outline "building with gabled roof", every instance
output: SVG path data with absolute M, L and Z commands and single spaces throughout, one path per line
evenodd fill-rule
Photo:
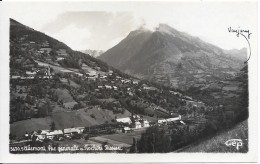
M 143 120 L 142 124 L 141 122 L 142 126 L 143 127 L 149 127 L 150 126 L 148 121 L 147 120 Z
M 135 121 L 137 122 L 134 122 L 134 128 L 137 129 L 142 128 L 141 123 L 139 121 Z
M 51 131 L 49 130 L 41 130 L 41 133 L 39 134 L 45 135 Z
M 124 127 L 123 129 L 123 133 L 130 133 L 131 131 L 132 130 L 128 127 Z
M 68 128 L 63 130 L 64 131 L 64 135 L 69 135 L 67 134 L 71 135 L 77 133 L 79 133 L 81 131 L 75 128 Z
M 115 120 L 118 122 L 119 122 L 131 124 L 132 122 L 130 118 L 131 117 L 127 117 L 125 118 L 119 118 Z

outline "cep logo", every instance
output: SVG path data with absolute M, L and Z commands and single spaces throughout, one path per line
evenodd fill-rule
M 240 139 L 231 139 L 227 141 L 226 140 L 225 145 L 230 147 L 231 146 L 236 147 L 237 150 L 241 149 L 239 148 L 243 146 L 242 140 Z

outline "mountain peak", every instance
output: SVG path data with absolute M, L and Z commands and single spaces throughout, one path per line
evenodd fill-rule
M 180 33 L 180 32 L 170 26 L 166 24 L 159 24 L 157 28 L 156 27 L 156 31 L 169 34 L 176 36 L 174 35 L 179 35 Z
M 141 31 L 151 31 L 145 27 L 145 26 L 141 26 L 136 30 Z
M 130 32 L 129 35 L 130 36 L 135 36 L 141 33 L 151 33 L 153 32 L 143 26 L 142 26 L 140 27 L 139 28 L 135 30 Z
M 215 78 L 211 75 L 213 74 L 220 78 L 227 74 L 226 72 L 240 69 L 244 61 L 239 58 L 232 58 L 224 54 L 222 49 L 203 41 L 198 38 L 177 30 L 166 24 L 159 24 L 155 30 L 150 33 L 146 33 L 142 32 L 143 28 L 131 32 L 131 35 L 137 34 L 134 36 L 127 37 L 120 43 L 101 55 L 99 59 L 100 59 L 121 70 L 134 76 L 139 77 L 157 82 L 162 82 L 166 85 L 184 89 L 190 87 L 193 82 L 199 82 L 200 78 L 195 78 L 196 76 L 201 77 L 200 73 L 208 73 L 211 80 Z M 186 80 L 190 77 L 190 81 Z
M 173 28 L 166 24 L 164 24 L 160 23 L 157 28 L 157 30 L 172 30 Z

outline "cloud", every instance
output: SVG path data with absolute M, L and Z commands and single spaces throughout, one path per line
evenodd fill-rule
M 135 29 L 138 23 L 131 13 L 127 12 L 116 12 L 118 13 L 96 11 L 90 12 L 86 12 L 67 12 L 62 14 L 57 17 L 57 19 L 45 25 L 42 29 L 53 36 L 58 36 L 63 39 L 66 39 L 65 43 L 69 45 L 73 45 L 72 49 L 73 48 L 80 50 L 79 48 L 88 49 L 107 50 L 110 46 L 114 44 L 116 39 L 119 41 L 118 38 L 122 38 L 126 36 L 131 30 Z M 78 41 L 73 44 L 70 40 L 70 37 L 78 38 L 79 36 L 82 40 Z M 81 38 L 83 36 L 87 34 L 92 36 L 90 37 L 92 38 L 86 37 Z M 86 31 L 89 33 L 84 34 Z
M 252 39 L 257 37 L 257 3 L 253 1 L 251 2 L 243 1 L 233 2 L 209 2 L 205 1 L 189 2 L 182 2 L 178 1 L 174 2 L 167 1 L 163 2 L 134 2 L 130 1 L 126 2 L 71 2 L 53 3 L 55 2 L 30 3 L 12 3 L 8 9 L 8 16 L 17 20 L 35 29 L 54 36 L 62 33 L 62 38 L 70 38 L 65 35 L 75 34 L 72 37 L 80 38 L 87 34 L 80 34 L 82 29 L 82 32 L 87 31 L 91 34 L 89 37 L 86 36 L 72 44 L 70 40 L 74 39 L 67 39 L 66 44 L 70 44 L 77 48 L 92 49 L 99 49 L 106 50 L 120 38 L 125 37 L 131 31 L 138 28 L 143 25 L 152 31 L 160 23 L 164 23 L 178 30 L 198 37 L 208 42 L 226 49 L 238 48 L 239 49 L 247 45 L 243 39 L 234 36 L 227 32 L 228 27 L 236 28 L 239 26 L 244 29 L 250 29 L 252 32 Z M 67 33 L 61 31 L 67 28 Z M 74 28 L 73 31 L 69 31 L 70 28 Z M 75 32 L 76 29 L 80 31 L 79 33 Z
M 84 50 L 88 44 L 87 40 L 91 40 L 91 34 L 88 30 L 88 29 L 79 28 L 72 24 L 73 25 L 69 25 L 57 32 L 52 34 L 48 34 L 55 38 L 65 43 L 73 49 L 80 50 Z

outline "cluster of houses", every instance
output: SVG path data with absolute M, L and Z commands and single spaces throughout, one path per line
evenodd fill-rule
M 182 100 L 186 102 L 187 105 L 190 105 L 194 107 L 205 107 L 205 104 L 203 102 L 199 101 L 188 100 L 182 99 Z
M 113 71 L 111 70 L 108 72 L 103 72 L 99 71 L 100 69 L 100 67 L 95 67 L 94 69 L 90 67 L 84 63 L 83 62 L 81 69 L 82 67 L 82 71 L 83 69 L 85 73 L 84 74 L 69 70 L 68 69 L 60 70 L 62 73 L 73 74 L 75 74 L 84 79 L 92 81 L 96 81 L 96 79 L 100 79 L 101 80 L 106 81 L 106 77 L 107 79 L 108 75 L 112 75 Z
M 117 83 L 113 80 L 108 81 L 110 82 L 109 84 L 99 85 L 98 85 L 96 90 L 98 91 L 100 89 L 105 89 L 118 90 L 118 86 L 114 85 L 111 85 Z M 130 84 L 137 85 L 139 84 L 139 80 L 134 80 L 126 79 L 118 76 L 117 75 L 115 80 L 117 80 L 122 84 Z M 127 93 L 130 95 L 133 95 L 133 89 L 128 87 L 127 89 Z M 106 81 L 107 76 L 105 75 L 99 75 L 99 79 L 102 79 L 100 80 L 104 79 Z M 113 71 L 109 71 L 108 75 L 112 76 Z
M 34 131 L 33 132 L 29 134 L 26 131 L 25 137 L 28 139 L 32 139 L 32 137 L 36 137 L 36 141 L 41 141 L 41 142 L 46 139 L 55 140 L 63 140 L 64 138 L 68 139 L 72 139 L 72 137 L 78 134 L 82 134 L 85 128 L 86 127 L 75 127 L 73 128 L 68 128 L 61 130 L 39 130 L 38 132 Z M 117 122 L 119 122 L 127 124 L 128 126 L 123 127 L 122 132 L 124 133 L 128 133 L 132 131 L 137 129 L 146 128 L 154 125 L 154 122 L 149 122 L 148 120 L 144 119 L 138 115 L 132 115 L 132 116 L 121 118 L 116 119 Z M 156 124 L 159 126 L 163 126 L 173 122 L 179 121 L 181 123 L 185 125 L 185 123 L 181 120 L 181 116 L 176 117 L 162 119 L 158 119 Z
M 52 49 L 50 48 L 40 48 L 37 52 L 42 54 L 45 53 L 49 54 L 50 53 Z
M 13 75 L 12 74 L 11 79 L 34 79 L 37 74 L 40 75 L 39 78 L 50 79 L 51 79 L 53 74 L 51 73 L 50 68 L 51 67 L 46 67 L 48 68 L 41 68 L 41 69 L 39 68 L 32 71 L 26 71 L 24 75 L 20 76 L 22 75 Z
M 118 76 L 117 75 L 115 80 L 118 80 L 121 84 L 138 85 L 140 82 L 140 80 L 130 79 L 126 79 Z M 109 80 L 110 84 L 108 85 L 109 84 L 101 85 L 97 86 L 96 92 L 97 91 L 99 91 L 99 89 L 105 89 L 118 90 L 118 86 L 113 85 L 111 84 L 115 84 L 115 81 L 113 80 Z M 157 88 L 150 86 L 146 85 L 148 84 L 143 84 L 141 89 L 140 88 L 139 91 L 142 91 L 140 90 L 142 89 L 147 90 L 158 90 Z M 135 89 L 132 87 L 128 87 L 127 86 L 126 91 L 129 96 L 134 96 Z M 100 76 L 100 79 L 104 79 L 105 78 Z
M 203 101 L 196 100 L 189 96 L 183 96 L 181 93 L 173 91 L 171 91 L 169 92 L 175 95 L 179 95 L 178 96 L 183 98 L 181 100 L 186 102 L 187 105 L 190 105 L 194 107 L 205 107 L 205 103 L 201 102 Z
M 187 96 L 183 96 L 183 100 L 182 98 L 181 100 L 186 102 L 187 105 L 190 105 L 194 107 L 205 107 L 205 103 L 202 102 L 194 99 L 191 97 Z
M 146 85 L 148 84 L 143 84 L 143 89 L 146 90 L 159 90 L 157 88 L 150 86 Z
M 83 127 L 77 127 L 73 128 L 69 128 L 61 130 L 41 130 L 38 132 L 34 131 L 30 134 L 26 133 L 25 136 L 25 137 L 29 138 L 33 136 L 37 137 L 36 138 L 36 141 L 44 141 L 42 140 L 47 139 L 54 140 L 56 138 L 58 140 L 63 140 L 61 139 L 66 138 L 70 139 L 73 135 L 78 134 L 82 134 L 85 128 Z
M 116 86 L 104 85 L 100 85 L 99 87 L 98 85 L 98 89 L 109 89 L 118 90 L 118 87 Z
M 181 115 L 180 115 L 177 117 L 170 118 L 164 119 L 160 119 L 158 120 L 158 124 L 159 126 L 166 125 L 169 123 L 176 122 L 176 121 L 180 121 L 180 123 L 185 125 L 185 124 L 181 119 Z
M 126 133 L 127 133 L 135 129 L 146 128 L 151 126 L 154 125 L 153 123 L 148 121 L 148 120 L 142 118 L 138 115 L 134 115 L 132 116 L 123 118 L 119 118 L 115 120 L 118 122 L 120 122 L 128 124 L 128 126 L 126 126 L 123 128 L 123 132 Z M 177 117 L 170 118 L 164 119 L 158 119 L 157 121 L 157 125 L 160 126 L 167 125 L 167 123 L 172 122 L 180 121 L 182 124 L 186 124 L 181 120 L 181 115 L 180 115 Z
M 133 115 L 133 116 L 122 118 L 116 119 L 117 122 L 127 123 L 130 126 L 128 127 L 123 128 L 125 129 L 129 129 L 130 131 L 130 128 L 135 129 L 143 128 L 148 127 L 150 126 L 148 121 L 142 118 L 138 115 Z
M 100 81 L 109 82 L 104 85 L 100 85 L 96 90 L 98 91 L 100 89 L 105 89 L 118 90 L 118 86 L 115 85 L 116 81 L 120 82 L 122 84 L 129 84 L 138 85 L 140 81 L 138 80 L 134 80 L 125 78 L 118 76 L 115 77 L 115 81 L 111 80 L 108 81 L 108 76 L 113 76 L 113 72 L 114 71 L 110 70 L 107 72 L 101 72 L 99 67 L 92 68 L 85 63 L 82 63 L 82 69 L 85 73 L 84 74 L 68 69 L 59 69 L 60 72 L 66 74 L 75 74 L 84 79 L 96 81 L 98 78 Z M 34 53 L 40 55 L 44 55 L 48 54 L 45 57 L 46 60 L 50 58 L 50 61 L 54 57 L 50 55 L 53 50 L 50 46 L 48 41 L 45 41 L 41 43 L 29 42 L 27 43 L 32 45 L 36 44 L 40 46 Z M 39 72 L 35 71 L 26 71 L 26 73 L 24 76 L 20 75 L 22 76 L 17 75 L 11 76 L 11 79 L 34 79 L 35 75 Z M 63 60 L 68 54 L 65 49 L 60 49 L 54 52 L 57 56 L 55 57 L 57 62 L 58 61 Z M 49 71 L 46 71 L 46 74 L 42 77 L 46 79 L 52 78 L 52 77 Z M 36 68 L 35 63 L 33 60 L 34 63 L 30 64 L 31 62 L 29 63 L 28 68 Z M 147 86 L 143 86 L 145 87 L 142 89 L 154 90 L 155 88 Z M 128 90 L 128 94 L 133 96 L 133 91 Z M 24 36 L 26 37 L 22 38 L 21 42 L 25 42 L 25 40 L 27 36 Z M 40 64 L 37 60 L 38 66 L 42 66 Z M 51 66 L 47 64 L 48 65 L 43 67 L 51 67 Z M 47 63 L 42 63 L 45 64 Z
M 37 44 L 38 45 L 41 47 L 35 51 L 34 54 L 37 55 L 45 55 L 45 60 L 50 61 L 52 61 L 54 56 L 51 56 L 51 52 L 53 51 L 57 56 L 55 56 L 57 62 L 58 61 L 63 60 L 65 56 L 67 56 L 68 55 L 65 49 L 60 49 L 54 52 L 52 48 L 51 49 L 48 41 L 45 41 L 41 43 L 37 43 L 30 41 L 31 42 L 26 42 L 26 46 L 33 45 Z
M 181 97 L 183 95 L 179 92 L 171 91 L 169 92 L 175 95 L 177 95 Z

